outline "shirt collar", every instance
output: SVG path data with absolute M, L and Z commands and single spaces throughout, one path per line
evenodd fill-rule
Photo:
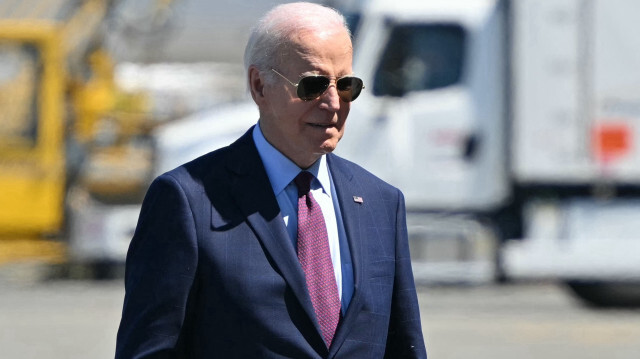
M 254 128 L 252 135 L 258 151 L 272 186 L 275 195 L 278 196 L 297 175 L 302 170 L 294 163 L 280 152 L 267 141 L 262 132 L 258 123 Z M 312 182 L 312 188 L 317 188 L 318 183 L 326 194 L 331 196 L 330 178 L 325 154 L 310 167 L 306 170 L 313 174 L 317 180 Z

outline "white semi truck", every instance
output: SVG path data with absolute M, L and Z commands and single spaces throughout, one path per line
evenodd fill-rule
M 367 87 L 352 108 L 346 135 L 337 152 L 401 188 L 405 194 L 417 278 L 465 279 L 552 279 L 567 284 L 588 303 L 599 305 L 640 305 L 640 69 L 640 39 L 637 35 L 640 2 L 632 0 L 404 0 L 359 1 L 351 9 L 342 1 L 342 10 L 354 16 L 355 43 L 354 72 L 364 79 Z

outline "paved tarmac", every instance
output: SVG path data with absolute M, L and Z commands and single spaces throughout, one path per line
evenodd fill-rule
M 430 358 L 521 359 L 570 359 L 574 358 L 587 359 L 640 359 L 640 311 L 622 310 L 598 310 L 587 308 L 572 298 L 564 288 L 551 284 L 530 284 L 526 285 L 483 286 L 475 287 L 422 288 L 419 295 L 424 332 Z
M 468 287 L 420 287 L 419 294 L 425 336 L 430 359 L 475 358 L 479 359 L 526 358 L 635 359 L 640 358 L 640 311 L 616 310 L 599 311 L 583 307 L 575 301 L 562 289 L 550 284 L 492 286 L 491 285 Z M 39 358 L 60 359 L 89 358 L 94 359 L 113 358 L 115 339 L 124 292 L 121 281 L 81 281 L 61 280 L 44 282 L 20 279 L 0 279 L 0 357 L 4 359 L 22 359 Z

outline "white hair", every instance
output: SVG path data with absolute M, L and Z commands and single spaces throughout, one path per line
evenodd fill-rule
M 343 29 L 350 35 L 344 16 L 334 9 L 318 4 L 306 2 L 297 2 L 278 5 L 264 15 L 252 29 L 244 54 L 244 66 L 246 72 L 252 64 L 262 71 L 268 71 L 272 68 L 278 67 L 283 62 L 285 53 L 283 50 L 292 42 L 293 35 L 302 31 L 312 31 L 318 33 L 334 32 L 338 29 Z

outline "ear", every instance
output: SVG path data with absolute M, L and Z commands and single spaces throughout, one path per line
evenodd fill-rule
M 249 90 L 253 99 L 256 104 L 260 105 L 264 100 L 264 94 L 263 94 L 265 83 L 264 78 L 261 74 L 259 69 L 253 65 L 251 65 L 248 70 Z

